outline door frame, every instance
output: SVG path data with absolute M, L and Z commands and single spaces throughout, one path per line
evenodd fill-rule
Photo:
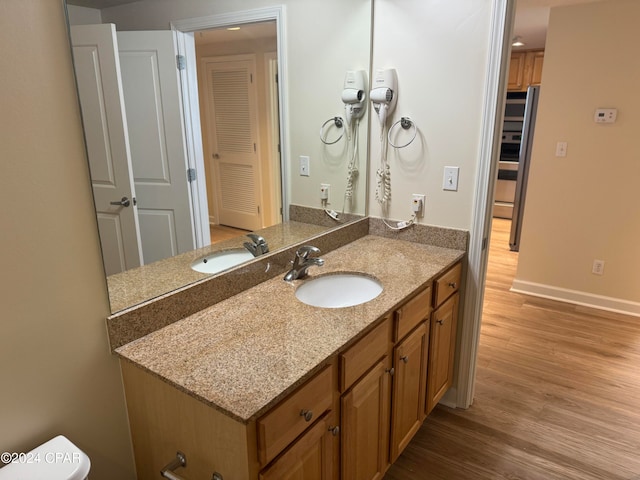
M 484 95 L 480 150 L 473 206 L 473 214 L 470 235 L 462 320 L 459 342 L 460 351 L 455 389 L 450 390 L 443 402 L 462 408 L 468 408 L 473 402 L 477 361 L 486 279 L 488 256 L 488 246 L 492 220 L 492 208 L 500 148 L 501 126 L 503 121 L 511 43 L 515 13 L 515 0 L 493 0 L 492 5 L 486 85 Z
M 282 194 L 282 187 L 277 184 L 277 180 L 282 178 L 280 161 L 279 126 L 279 118 L 281 114 L 279 105 L 278 94 L 278 82 L 276 78 L 278 74 L 278 65 L 277 52 L 270 52 L 265 54 L 265 63 L 264 67 L 267 80 L 265 85 L 267 102 L 267 109 L 269 113 L 267 121 L 267 137 L 268 141 L 267 148 L 271 154 L 271 160 L 278 158 L 277 162 L 270 161 L 268 170 L 270 191 L 270 206 L 271 214 L 269 220 L 269 224 L 280 223 L 282 220 L 283 211 Z
M 287 160 L 289 156 L 287 135 L 289 126 L 288 101 L 286 90 L 283 85 L 287 84 L 286 28 L 286 12 L 284 4 L 270 7 L 226 13 L 180 20 L 171 21 L 170 26 L 173 31 L 177 32 L 176 37 L 201 30 L 268 21 L 276 21 L 278 78 L 285 81 L 279 81 L 277 86 L 280 102 L 280 137 L 281 153 L 280 157 L 281 173 L 280 184 L 281 188 L 283 211 L 282 220 L 286 222 L 289 218 L 288 208 L 289 202 L 289 193 L 286 180 L 290 174 Z M 189 116 L 189 120 L 185 122 L 188 142 L 197 137 L 201 139 L 199 112 L 191 108 L 190 112 L 185 112 L 185 117 Z M 183 82 L 182 89 L 185 100 L 193 96 L 192 87 L 189 83 Z M 192 76 L 196 76 L 196 67 L 195 62 L 187 62 L 186 69 Z M 185 55 L 184 46 L 178 42 L 177 51 L 179 55 Z
M 200 126 L 199 97 L 196 69 L 190 67 L 195 66 L 196 60 L 194 35 L 190 32 L 173 31 L 175 50 L 178 55 L 184 55 L 187 68 L 179 69 L 180 85 L 180 93 L 182 97 L 183 118 L 185 145 L 185 151 L 188 170 L 196 172 L 196 178 L 189 181 L 190 199 L 192 208 L 193 226 L 196 248 L 201 248 L 210 245 L 211 241 L 209 223 L 209 218 L 202 137 Z

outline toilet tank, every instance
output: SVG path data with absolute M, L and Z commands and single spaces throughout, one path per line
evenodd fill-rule
M 87 480 L 90 468 L 90 461 L 89 457 L 64 436 L 60 435 L 28 452 L 17 453 L 5 452 L 1 454 L 0 466 L 5 465 L 0 471 L 0 480 Z

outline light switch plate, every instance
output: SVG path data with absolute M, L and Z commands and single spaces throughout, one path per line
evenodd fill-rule
M 306 156 L 300 156 L 299 159 L 299 172 L 300 176 L 309 176 L 310 174 L 310 157 Z
M 556 157 L 566 157 L 567 155 L 567 142 L 558 141 L 556 147 L 556 154 L 555 152 Z
M 458 190 L 458 185 L 459 167 L 445 166 L 444 169 L 443 190 L 456 191 Z

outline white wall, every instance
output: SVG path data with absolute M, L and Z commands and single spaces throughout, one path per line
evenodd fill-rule
M 398 102 L 390 124 L 405 115 L 414 120 L 419 130 L 419 137 L 407 148 L 395 151 L 389 147 L 389 162 L 391 171 L 392 197 L 388 217 L 395 219 L 409 219 L 411 215 L 411 193 L 426 193 L 426 211 L 421 223 L 469 229 L 472 221 L 472 209 L 481 134 L 483 98 L 487 71 L 491 0 L 460 0 L 445 2 L 438 0 L 375 0 L 373 62 L 373 70 L 380 68 L 396 68 L 398 77 Z M 377 170 L 380 156 L 379 122 L 373 117 L 371 137 L 371 159 L 369 197 L 369 215 L 379 217 L 384 216 L 375 198 Z M 442 191 L 443 166 L 460 166 L 459 188 L 457 192 Z
M 72 5 L 67 5 L 67 9 L 69 22 L 70 25 L 85 25 L 98 24 L 102 23 L 101 15 L 100 10 L 92 8 L 83 7 Z
M 2 367 L 0 405 L 0 451 L 25 452 L 58 434 L 64 434 L 90 456 L 92 464 L 91 480 L 131 479 L 135 478 L 131 446 L 118 361 L 108 349 L 105 321 L 109 308 L 74 81 L 62 2 L 47 0 L 3 0 L 0 4 L 0 18 L 10 20 L 3 23 L 0 35 L 5 65 L 11 65 L 10 74 L 0 76 L 0 206 L 0 266 L 0 303 L 2 310 L 0 325 L 0 363 Z
M 364 0 L 259 0 L 243 1 L 240 7 L 236 1 L 185 0 L 178 2 L 167 0 L 145 0 L 131 4 L 102 10 L 102 21 L 116 23 L 119 30 L 150 29 L 167 29 L 170 21 L 286 4 L 286 23 L 288 72 L 285 72 L 284 84 L 288 92 L 289 135 L 284 150 L 289 155 L 290 185 L 290 203 L 320 207 L 319 191 L 321 182 L 332 184 L 331 208 L 341 209 L 343 192 L 346 184 L 346 154 L 336 157 L 336 148 L 325 149 L 319 138 L 320 127 L 327 119 L 344 113 L 341 96 L 346 70 L 363 69 L 368 71 L 370 43 L 370 0 Z M 365 213 L 366 176 L 363 171 L 359 181 L 358 196 L 354 212 Z M 311 157 L 311 176 L 299 177 L 298 158 L 301 154 Z M 360 139 L 361 165 L 366 161 L 366 122 L 362 122 Z M 337 146 L 339 151 L 345 145 L 342 141 Z
M 640 202 L 638 198 L 640 175 L 640 146 L 637 141 L 640 124 L 640 96 L 638 92 L 640 64 L 637 60 L 637 25 L 640 18 L 640 3 L 634 0 L 622 0 L 614 2 L 602 2 L 551 9 L 540 100 L 534 141 L 518 268 L 514 287 L 529 292 L 640 314 Z M 597 107 L 618 107 L 618 120 L 614 125 L 598 125 L 592 120 Z M 591 271 L 594 258 L 606 261 L 603 276 L 592 275 Z M 554 157 L 557 141 L 568 142 L 567 157 Z

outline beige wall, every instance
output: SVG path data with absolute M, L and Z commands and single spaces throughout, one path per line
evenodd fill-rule
M 0 78 L 1 105 L 0 116 L 0 222 L 2 230 L 0 237 L 0 304 L 3 310 L 0 325 L 0 355 L 2 367 L 0 405 L 0 451 L 24 452 L 58 434 L 64 434 L 88 454 L 93 462 L 91 480 L 134 479 L 131 448 L 118 363 L 108 350 L 105 322 L 109 309 L 74 85 L 62 2 L 47 0 L 3 0 L 0 4 L 0 42 L 3 46 L 4 73 Z
M 553 296 L 640 313 L 640 193 L 640 95 L 638 91 L 640 64 L 637 59 L 637 27 L 640 16 L 640 1 L 624 1 L 595 3 L 552 9 L 548 34 L 541 93 L 533 150 L 518 269 L 515 286 L 524 290 L 539 290 Z M 618 120 L 614 125 L 600 125 L 593 122 L 594 110 L 599 107 L 618 108 Z M 606 261 L 603 276 L 592 275 L 591 271 L 594 258 Z M 568 142 L 567 158 L 554 157 L 557 141 Z
M 471 228 L 473 203 L 480 150 L 480 141 L 483 116 L 483 100 L 486 82 L 492 1 L 488 0 L 458 0 L 451 2 L 436 0 L 375 0 L 373 56 L 373 71 L 379 68 L 395 68 L 398 76 L 398 96 L 397 106 L 389 125 L 404 116 L 412 117 L 419 130 L 416 140 L 406 148 L 398 150 L 389 147 L 388 159 L 391 172 L 391 200 L 388 218 L 407 220 L 411 217 L 411 194 L 426 194 L 426 212 L 420 223 L 466 229 Z M 369 215 L 379 217 L 384 215 L 375 197 L 380 151 L 380 129 L 378 119 L 372 118 L 369 179 Z M 459 188 L 457 192 L 442 190 L 444 166 L 460 166 Z M 405 142 L 411 137 L 405 136 L 401 140 Z

